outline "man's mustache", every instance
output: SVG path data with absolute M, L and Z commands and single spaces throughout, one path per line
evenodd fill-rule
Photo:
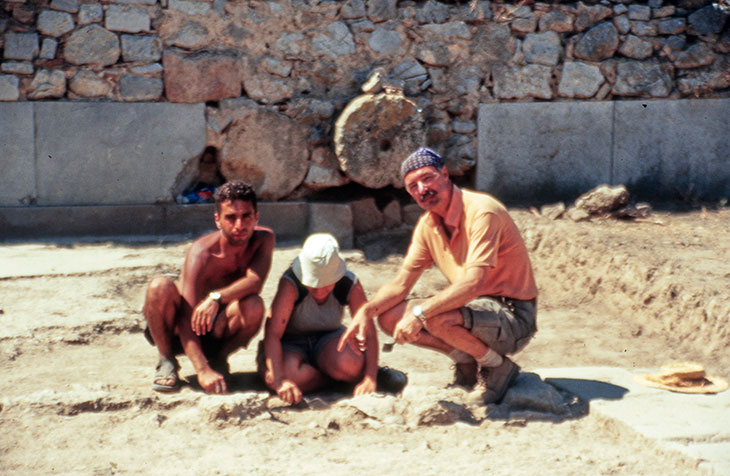
M 423 201 L 432 196 L 436 194 L 437 193 L 433 190 L 427 190 L 427 191 L 420 195 L 420 200 Z

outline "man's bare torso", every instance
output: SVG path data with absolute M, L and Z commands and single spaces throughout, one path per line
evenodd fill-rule
M 186 256 L 186 261 L 196 259 L 201 260 L 201 272 L 199 276 L 187 276 L 183 267 L 183 272 L 177 285 L 180 290 L 184 289 L 186 280 L 191 279 L 196 280 L 201 293 L 199 299 L 213 289 L 222 288 L 243 277 L 248 269 L 251 262 L 260 248 L 266 235 L 272 232 L 264 227 L 256 227 L 252 236 L 245 246 L 240 246 L 230 249 L 225 253 L 220 246 L 221 236 L 221 231 L 215 231 L 200 238 L 194 242 Z

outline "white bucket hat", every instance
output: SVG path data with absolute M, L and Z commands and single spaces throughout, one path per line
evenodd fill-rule
M 336 239 L 332 235 L 325 233 L 317 233 L 309 236 L 305 241 L 301 252 L 292 265 L 292 270 L 301 283 L 312 288 L 324 287 L 337 282 L 346 273 L 346 265 L 339 253 L 339 246 Z

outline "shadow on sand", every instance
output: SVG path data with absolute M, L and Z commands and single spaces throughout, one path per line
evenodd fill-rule
M 588 402 L 598 399 L 613 400 L 617 400 L 622 399 L 629 390 L 627 388 L 604 382 L 593 380 L 565 378 L 548 378 L 544 381 L 558 388 L 569 392 Z

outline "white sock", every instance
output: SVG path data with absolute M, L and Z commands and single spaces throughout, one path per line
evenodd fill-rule
M 490 348 L 481 358 L 477 359 L 477 361 L 481 367 L 497 367 L 503 363 L 503 357 L 496 352 Z
M 474 359 L 470 355 L 458 349 L 453 349 L 448 355 L 454 362 L 458 364 L 463 363 L 469 363 Z

